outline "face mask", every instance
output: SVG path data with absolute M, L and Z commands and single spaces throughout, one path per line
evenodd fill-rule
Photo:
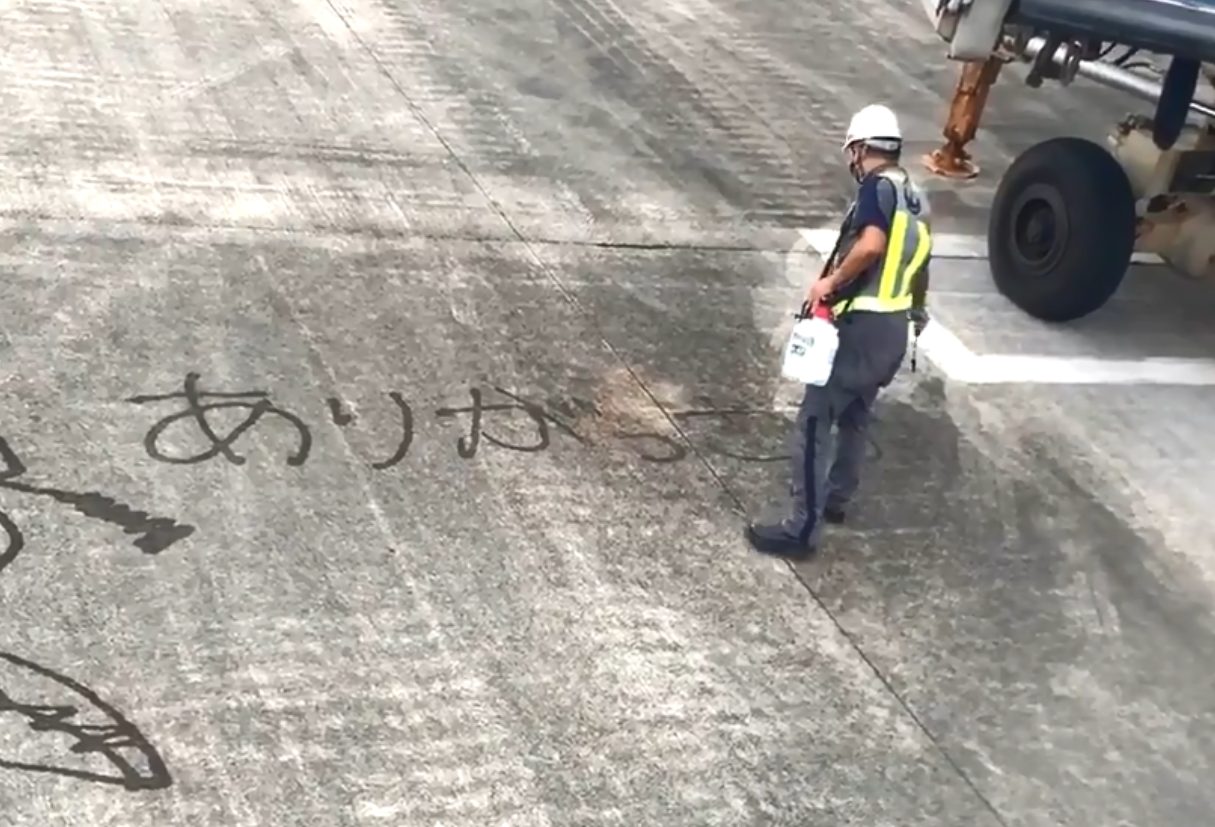
M 848 170 L 858 184 L 864 177 L 864 172 L 861 166 L 860 153 L 853 149 L 849 154 Z

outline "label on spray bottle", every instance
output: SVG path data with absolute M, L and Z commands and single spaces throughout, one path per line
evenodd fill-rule
M 824 386 L 830 378 L 838 345 L 838 331 L 830 318 L 830 311 L 820 306 L 810 318 L 802 318 L 795 325 L 786 348 L 782 368 L 782 376 L 806 385 Z

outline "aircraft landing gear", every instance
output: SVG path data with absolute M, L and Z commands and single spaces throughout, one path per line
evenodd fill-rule
M 1116 292 L 1133 260 L 1136 229 L 1136 199 L 1127 175 L 1112 155 L 1099 145 L 1079 138 L 1057 138 L 1035 145 L 1015 160 L 998 185 L 987 229 L 989 263 L 997 289 L 1024 313 L 1047 322 L 1070 322 L 1101 308 Z
M 971 179 L 978 175 L 979 169 L 973 162 L 965 147 L 974 139 L 990 90 L 997 80 L 1004 63 L 1002 59 L 993 57 L 983 62 L 969 62 L 964 65 L 957 85 L 943 133 L 946 140 L 941 147 L 923 158 L 924 165 L 935 174 L 948 178 Z
M 1136 196 L 1121 163 L 1099 144 L 1076 138 L 1058 138 L 1036 145 L 1016 159 L 1001 180 L 993 202 L 987 237 L 989 262 L 997 290 L 1025 313 L 1044 322 L 1069 322 L 1087 315 L 1103 306 L 1117 290 L 1130 266 L 1136 242 Z M 1000 57 L 964 65 L 944 132 L 946 144 L 923 160 L 926 167 L 937 175 L 970 179 L 978 173 L 964 147 L 973 139 L 989 91 L 1000 73 Z

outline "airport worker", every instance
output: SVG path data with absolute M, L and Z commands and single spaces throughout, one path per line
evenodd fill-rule
M 895 113 L 885 106 L 870 105 L 856 113 L 848 126 L 843 148 L 858 189 L 842 226 L 838 245 L 819 279 L 810 286 L 802 311 L 805 316 L 823 303 L 831 309 L 840 338 L 829 380 L 824 386 L 806 385 L 795 428 L 792 455 L 791 515 L 777 524 L 749 524 L 745 535 L 755 551 L 794 560 L 811 558 L 818 544 L 821 521 L 840 525 L 859 485 L 871 410 L 880 391 L 894 379 L 908 350 L 909 318 L 919 335 L 927 321 L 925 306 L 931 243 L 928 201 L 900 164 L 903 139 Z M 838 431 L 834 462 L 827 469 L 833 426 Z

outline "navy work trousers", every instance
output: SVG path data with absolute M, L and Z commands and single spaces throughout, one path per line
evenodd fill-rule
M 823 507 L 844 509 L 857 491 L 867 444 L 867 430 L 873 406 L 881 389 L 894 380 L 908 347 L 908 322 L 907 313 L 874 313 L 855 311 L 838 320 L 840 343 L 831 377 L 825 386 L 807 386 L 798 414 L 792 441 L 792 509 L 783 527 L 806 544 L 815 545 Z M 833 432 L 836 445 L 832 462 Z

